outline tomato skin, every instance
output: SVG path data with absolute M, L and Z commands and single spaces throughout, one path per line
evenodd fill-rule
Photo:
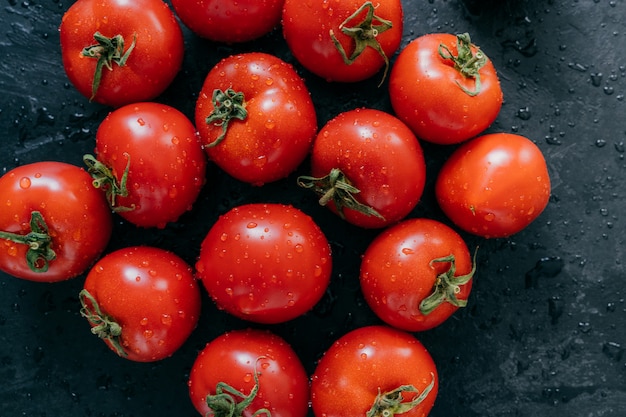
M 438 376 L 435 363 L 426 348 L 412 335 L 390 327 L 373 325 L 355 329 L 343 335 L 330 347 L 319 361 L 311 379 L 311 396 L 313 413 L 317 417 L 343 417 L 364 416 L 374 403 L 379 391 L 383 393 L 391 391 L 403 385 L 413 385 L 421 395 L 433 381 L 432 388 L 426 397 L 419 405 L 400 415 L 408 417 L 423 417 L 427 416 L 435 401 L 438 389 Z M 406 402 L 408 394 L 403 394 Z
M 171 83 L 181 68 L 184 51 L 182 31 L 173 13 L 167 4 L 161 0 L 78 0 L 67 10 L 62 19 L 60 27 L 60 40 L 63 64 L 68 78 L 78 91 L 89 99 L 92 95 L 92 84 L 98 59 L 83 57 L 82 49 L 95 44 L 94 35 L 98 31 L 107 37 L 123 35 L 125 51 L 129 48 L 136 34 L 136 44 L 124 66 L 113 64 L 113 71 L 103 67 L 101 82 L 93 101 L 109 106 L 116 107 L 135 102 L 152 100 L 162 93 Z
M 170 356 L 182 346 L 196 326 L 200 315 L 201 301 L 200 288 L 193 275 L 192 268 L 183 260 L 172 252 L 157 248 L 145 246 L 139 246 L 119 249 L 104 256 L 92 268 L 85 279 L 84 288 L 95 299 L 103 313 L 114 319 L 121 327 L 120 343 L 126 355 L 125 358 L 137 362 L 154 362 Z M 117 351 L 109 339 L 102 339 L 112 351 Z
M 547 206 L 551 191 L 550 177 L 545 159 L 540 149 L 529 139 L 520 135 L 504 133 L 496 133 L 482 136 L 465 143 L 454 152 L 442 167 L 435 184 L 436 198 L 442 210 L 458 227 L 470 233 L 487 238 L 507 237 L 519 232 L 525 228 L 539 216 Z
M 221 382 L 228 384 L 245 395 L 249 395 L 255 384 L 254 373 L 258 372 L 259 391 L 253 401 L 242 413 L 242 417 L 252 417 L 255 411 L 264 408 L 268 409 L 273 417 L 305 417 L 308 411 L 309 391 L 309 380 L 303 365 L 291 346 L 282 338 L 268 331 L 253 329 L 231 330 L 209 342 L 197 357 L 192 367 L 188 384 L 191 401 L 199 413 L 204 416 L 209 415 L 210 409 L 207 404 L 207 395 L 216 393 L 216 385 Z
M 172 6 L 183 23 L 198 36 L 217 42 L 234 43 L 250 41 L 258 38 L 268 33 L 280 24 L 283 0 L 240 0 L 236 2 L 217 0 L 172 0 Z
M 254 203 L 236 207 L 220 217 L 211 228 L 202 243 L 199 259 L 196 265 L 197 275 L 218 307 L 239 318 L 257 323 L 276 323 L 285 322 L 306 313 L 321 299 L 329 283 L 332 266 L 330 247 L 324 234 L 309 216 L 294 207 L 281 204 L 260 204 Z
M 430 262 L 450 255 L 454 256 L 456 271 L 454 276 L 458 277 L 472 273 L 473 263 L 467 246 L 459 234 L 447 225 L 431 219 L 417 218 L 406 220 L 386 230 L 374 239 L 366 250 L 362 259 L 360 274 L 361 287 L 367 303 L 381 320 L 394 327 L 411 332 L 428 330 L 438 326 L 450 317 L 459 308 L 449 302 L 442 302 L 431 313 L 423 314 L 420 310 L 420 303 L 433 292 L 438 276 L 450 269 L 450 262 Z M 467 300 L 470 294 L 473 280 L 458 286 L 460 291 L 455 295 L 458 300 Z
M 308 89 L 293 67 L 275 56 L 263 53 L 252 52 L 225 58 L 212 68 L 205 80 L 196 104 L 195 121 L 203 144 L 210 159 L 231 176 L 239 180 L 255 185 L 260 185 L 286 177 L 297 168 L 307 155 L 317 130 L 317 116 Z M 224 140 L 214 146 L 206 146 L 216 140 L 223 132 L 221 123 L 207 123 L 206 119 L 215 109 L 212 98 L 215 89 L 225 90 L 230 89 L 244 94 L 247 117 L 243 120 L 231 120 Z
M 334 34 L 349 57 L 354 49 L 354 41 L 342 32 L 339 26 L 365 3 L 361 0 L 335 0 L 330 2 L 320 0 L 305 2 L 298 0 L 286 0 L 283 9 L 282 25 L 284 37 L 293 55 L 306 69 L 328 81 L 343 82 L 355 82 L 367 79 L 376 74 L 385 64 L 383 57 L 373 47 L 366 47 L 359 57 L 350 64 L 346 64 L 333 42 L 329 31 L 333 30 Z M 403 13 L 401 0 L 382 0 L 375 3 L 375 15 L 392 22 L 392 28 L 378 34 L 375 38 L 389 60 L 400 46 L 403 30 Z M 351 21 L 350 26 L 355 26 L 362 21 L 367 12 L 363 11 Z
M 78 276 L 88 269 L 102 253 L 108 244 L 112 231 L 112 215 L 107 203 L 101 193 L 92 187 L 91 178 L 85 170 L 72 164 L 53 161 L 41 161 L 17 167 L 0 177 L 0 204 L 3 208 L 0 212 L 0 231 L 23 235 L 31 231 L 29 224 L 33 210 L 40 212 L 47 225 L 52 241 L 51 249 L 55 252 L 56 258 L 50 261 L 48 270 L 44 272 L 31 271 L 26 261 L 27 246 L 0 238 L 0 270 L 19 278 L 42 282 L 57 282 Z
M 496 70 L 489 58 L 479 71 L 481 84 L 480 92 L 473 96 L 463 91 L 457 83 L 472 92 L 477 87 L 474 79 L 463 76 L 449 60 L 445 60 L 438 52 L 440 44 L 445 45 L 454 54 L 458 53 L 456 35 L 444 33 L 434 33 L 421 36 L 410 42 L 399 54 L 390 73 L 389 88 L 391 103 L 396 115 L 409 126 L 420 139 L 434 143 L 446 145 L 459 143 L 478 135 L 490 126 L 496 119 L 502 106 L 503 96 Z M 472 46 L 472 51 L 476 54 L 476 47 Z
M 115 207 L 131 208 L 118 211 L 119 215 L 128 221 L 140 227 L 164 227 L 167 223 L 176 221 L 182 214 L 191 209 L 205 183 L 206 169 L 206 156 L 202 149 L 193 124 L 184 114 L 172 107 L 160 103 L 142 102 L 124 106 L 113 111 L 104 119 L 97 130 L 95 153 L 97 159 L 111 170 L 117 182 L 121 182 L 128 163 L 129 165 L 127 184 L 128 196 L 116 196 Z
M 364 2 L 360 0 L 337 0 L 330 3 L 323 1 L 317 1 L 304 3 L 297 0 L 286 0 L 283 9 L 282 25 L 284 37 L 293 55 L 306 69 L 328 81 L 345 82 L 355 82 L 367 79 L 376 74 L 385 64 L 383 57 L 373 47 L 366 47 L 358 58 L 350 64 L 346 64 L 332 41 L 329 30 L 332 30 L 348 56 L 352 54 L 355 42 L 348 36 L 341 32 L 340 25 L 361 7 Z M 388 59 L 396 52 L 400 45 L 403 28 L 403 13 L 401 0 L 384 0 L 376 3 L 375 15 L 392 22 L 392 28 L 378 34 L 376 39 Z M 356 26 L 367 13 L 363 11 L 350 24 Z
M 420 200 L 425 184 L 426 170 L 422 148 L 410 129 L 398 119 L 387 113 L 373 109 L 355 109 L 340 114 L 326 124 L 319 132 L 314 142 L 311 157 L 311 171 L 313 177 L 321 177 L 328 174 L 334 167 L 340 169 L 353 186 L 361 191 L 354 196 L 358 202 L 376 210 L 383 218 L 366 214 L 354 209 L 344 208 L 343 213 L 349 223 L 366 228 L 381 228 L 397 222 L 410 213 Z M 328 206 L 337 214 L 337 207 L 331 199 Z

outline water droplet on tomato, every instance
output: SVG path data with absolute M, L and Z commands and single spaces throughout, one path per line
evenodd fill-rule
M 180 139 L 176 136 L 173 136 L 171 140 L 171 143 L 174 145 L 178 145 L 180 143 Z
M 23 177 L 19 180 L 19 184 L 20 188 L 24 189 L 28 189 L 31 185 L 31 181 L 29 177 Z
M 253 377 L 254 376 L 250 373 L 246 373 L 244 376 L 244 382 L 248 383 L 248 382 L 252 381 Z
M 16 246 L 14 245 L 10 245 L 7 249 L 7 254 L 10 256 L 17 256 L 18 250 Z
M 302 253 L 304 251 L 304 247 L 303 245 L 298 243 L 299 244 L 296 244 L 294 248 L 297 253 Z
M 265 84 L 268 86 L 269 86 L 273 85 L 274 81 L 272 78 L 268 78 L 265 80 Z
M 149 339 L 153 337 L 154 333 L 152 330 L 147 329 L 143 331 L 143 336 L 145 339 Z
M 140 320 L 140 324 L 141 326 L 145 326 L 147 325 L 149 321 L 147 317 L 145 317 Z
M 139 118 L 138 117 L 137 122 L 140 126 L 144 126 L 146 123 L 142 118 Z
M 257 227 L 259 225 L 255 222 L 249 222 L 246 226 L 248 229 L 252 229 Z
M 162 314 L 161 319 L 161 323 L 164 325 L 168 326 L 172 324 L 173 320 L 170 314 Z
M 406 247 L 401 249 L 402 253 L 406 255 L 410 255 L 414 253 L 414 250 L 412 248 L 408 248 Z
M 488 213 L 484 216 L 484 220 L 490 222 L 494 220 L 495 220 L 496 215 L 492 213 Z

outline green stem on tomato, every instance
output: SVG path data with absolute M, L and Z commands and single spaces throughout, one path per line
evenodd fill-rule
M 362 6 L 340 24 L 339 28 L 343 34 L 353 39 L 354 43 L 354 48 L 352 54 L 348 57 L 347 53 L 335 35 L 332 29 L 329 30 L 330 37 L 346 65 L 351 65 L 361 54 L 367 47 L 374 48 L 383 59 L 385 63 L 385 70 L 379 86 L 382 84 L 387 75 L 390 63 L 388 58 L 377 39 L 378 35 L 392 28 L 393 23 L 374 14 L 375 10 L 374 4 L 370 1 L 366 1 Z M 365 18 L 360 22 L 354 26 L 347 25 L 365 10 L 367 11 Z
M 413 409 L 423 402 L 432 390 L 435 384 L 435 378 L 433 373 L 431 373 L 431 381 L 421 394 L 413 385 L 403 385 L 391 391 L 381 394 L 380 389 L 372 407 L 366 412 L 366 417 L 390 417 L 407 412 Z M 409 394 L 415 394 L 414 398 L 410 401 L 404 402 L 404 393 Z
M 47 272 L 49 268 L 49 263 L 56 258 L 56 252 L 51 248 L 52 242 L 52 237 L 50 236 L 48 227 L 42 215 L 39 211 L 32 211 L 29 224 L 30 232 L 24 235 L 17 234 L 4 231 L 0 231 L 0 239 L 4 239 L 19 244 L 27 245 L 26 260 L 28 266 L 31 271 L 39 273 Z
M 127 207 L 117 205 L 117 197 L 128 197 L 127 179 L 130 168 L 130 156 L 127 152 L 123 154 L 127 159 L 127 163 L 121 179 L 119 182 L 110 168 L 95 158 L 93 155 L 87 154 L 83 156 L 83 160 L 88 168 L 88 173 L 92 176 L 93 180 L 92 184 L 96 188 L 105 190 L 107 200 L 112 210 L 116 212 L 129 211 L 133 210 L 135 206 Z
M 207 405 L 211 409 L 213 417 L 239 417 L 243 416 L 243 411 L 252 403 L 259 391 L 259 373 L 256 368 L 256 362 L 265 357 L 260 356 L 255 363 L 254 374 L 255 384 L 249 395 L 246 395 L 224 382 L 219 382 L 216 387 L 216 393 L 207 395 L 206 400 Z M 267 417 L 271 417 L 270 410 L 263 408 L 253 412 L 253 417 L 265 414 Z
M 380 213 L 373 208 L 357 201 L 354 195 L 360 193 L 360 190 L 353 186 L 349 180 L 341 170 L 337 168 L 333 168 L 327 175 L 323 177 L 301 176 L 297 178 L 298 185 L 304 188 L 311 189 L 320 197 L 319 204 L 325 206 L 329 201 L 333 202 L 340 217 L 345 218 L 344 208 L 348 208 L 362 213 L 369 216 L 375 216 L 383 220 L 385 219 Z
M 94 37 L 96 43 L 82 49 L 82 55 L 86 57 L 97 59 L 97 62 L 92 83 L 92 94 L 89 100 L 93 100 L 96 95 L 102 79 L 102 72 L 105 67 L 109 70 L 113 70 L 114 63 L 121 67 L 125 65 L 136 44 L 136 35 L 133 36 L 133 41 L 126 51 L 124 51 L 124 38 L 119 34 L 110 38 L 103 35 L 99 32 L 95 32 Z
M 81 305 L 80 314 L 87 319 L 92 326 L 91 331 L 94 335 L 109 342 L 119 356 L 126 358 L 127 354 L 121 343 L 122 326 L 111 317 L 102 311 L 97 301 L 87 290 L 84 289 L 79 292 L 79 298 Z
M 446 45 L 440 43 L 438 51 L 441 57 L 445 60 L 450 60 L 454 63 L 454 68 L 460 72 L 466 78 L 470 78 L 474 79 L 475 86 L 474 90 L 470 90 L 463 86 L 457 81 L 457 84 L 467 95 L 474 96 L 480 93 L 481 89 L 480 69 L 488 62 L 487 56 L 471 42 L 469 33 L 457 34 L 457 55 L 454 55 Z M 472 52 L 472 47 L 477 49 L 476 53 Z
M 212 124 L 222 127 L 222 132 L 218 138 L 205 146 L 208 147 L 213 147 L 219 144 L 225 138 L 230 121 L 233 119 L 245 120 L 247 116 L 245 98 L 243 92 L 237 92 L 230 88 L 225 91 L 218 89 L 213 90 L 212 102 L 214 109 L 204 121 L 208 124 Z
M 468 300 L 458 299 L 457 295 L 461 290 L 460 286 L 467 284 L 474 276 L 476 269 L 476 256 L 479 248 L 476 248 L 472 262 L 472 269 L 468 274 L 460 276 L 455 276 L 456 270 L 455 257 L 452 255 L 431 260 L 430 263 L 431 268 L 434 263 L 451 263 L 448 270 L 438 275 L 436 279 L 433 291 L 430 295 L 422 300 L 419 306 L 420 312 L 425 315 L 428 315 L 440 305 L 447 302 L 457 307 L 465 307 Z

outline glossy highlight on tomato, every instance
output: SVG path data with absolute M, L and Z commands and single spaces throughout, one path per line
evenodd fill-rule
M 53 161 L 42 161 L 15 167 L 0 178 L 0 270 L 16 277 L 39 282 L 56 282 L 76 277 L 88 269 L 98 258 L 108 245 L 113 225 L 111 212 L 103 195 L 91 185 L 91 176 L 83 169 L 68 163 Z
M 196 265 L 197 275 L 202 281 L 207 291 L 218 307 L 235 316 L 248 321 L 262 323 L 281 323 L 295 318 L 309 311 L 323 296 L 329 283 L 332 266 L 330 247 L 326 237 L 311 217 L 294 207 L 277 203 L 271 204 L 252 203 L 236 207 L 220 217 L 213 225 L 202 242 L 199 259 Z
M 505 133 L 495 133 L 478 137 L 464 144 L 456 150 L 444 164 L 439 172 L 435 186 L 436 198 L 442 210 L 458 227 L 470 233 L 487 238 L 498 238 L 510 236 L 521 231 L 530 225 L 547 207 L 551 192 L 551 181 L 546 161 L 539 147 L 529 139 L 521 135 Z

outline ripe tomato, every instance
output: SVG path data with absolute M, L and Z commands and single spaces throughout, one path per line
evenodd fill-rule
M 273 55 L 253 52 L 228 57 L 219 62 L 207 75 L 197 102 L 195 115 L 196 125 L 208 155 L 221 168 L 236 179 L 257 185 L 284 178 L 297 168 L 307 155 L 317 129 L 317 116 L 308 90 L 303 81 L 291 66 Z
M 191 370 L 188 384 L 190 397 L 194 406 L 201 415 L 232 416 L 250 417 L 265 414 L 275 417 L 305 417 L 308 411 L 309 391 L 309 383 L 307 374 L 300 360 L 289 344 L 280 337 L 268 331 L 246 329 L 230 331 L 209 342 L 196 358 Z M 229 406 L 234 406 L 234 413 L 225 413 Z
M 387 416 L 401 415 L 405 417 L 423 417 L 427 416 L 435 401 L 438 389 L 438 377 L 435 363 L 427 350 L 418 340 L 408 333 L 385 326 L 366 326 L 351 331 L 339 338 L 326 352 L 319 362 L 312 376 L 311 385 L 312 408 L 315 416 L 320 417 Z
M 101 122 L 96 134 L 95 156 L 86 155 L 85 160 L 94 178 L 94 184 L 105 191 L 114 210 L 131 223 L 143 227 L 163 227 L 169 222 L 175 221 L 193 205 L 205 181 L 206 157 L 202 149 L 193 124 L 183 113 L 167 105 L 150 102 L 143 102 L 124 106 L 113 111 Z
M 193 275 L 191 267 L 175 254 L 158 248 L 143 246 L 120 249 L 106 255 L 95 264 L 87 275 L 83 289 L 80 293 L 81 315 L 87 319 L 93 333 L 103 339 L 109 348 L 122 357 L 139 362 L 150 362 L 160 360 L 170 356 L 182 346 L 196 326 L 199 318 L 201 303 L 201 296 L 199 286 Z
M 459 308 L 466 305 L 472 286 L 472 280 L 475 269 L 466 244 L 459 234 L 446 225 L 431 219 L 420 218 L 406 220 L 386 230 L 374 239 L 367 249 L 362 259 L 360 274 L 361 287 L 367 303 L 381 320 L 392 326 L 411 332 L 427 330 L 440 325 Z
M 94 101 L 106 105 L 116 107 L 138 101 L 148 101 L 158 96 L 167 88 L 181 68 L 184 51 L 182 31 L 170 7 L 161 0 L 77 0 L 65 13 L 60 24 L 60 40 L 63 64 L 68 78 L 80 93 Z
M 112 231 L 112 218 L 110 210 L 102 194 L 93 188 L 89 174 L 80 167 L 61 162 L 43 161 L 14 168 L 0 178 L 0 260 L 0 270 L 19 278 L 35 281 L 55 282 L 75 277 L 88 269 L 107 247 Z
M 389 58 L 399 49 L 403 31 L 403 17 L 402 2 L 398 0 L 380 0 L 375 2 L 359 0 L 335 0 L 330 2 L 320 0 L 305 2 L 298 0 L 285 0 L 282 19 L 283 35 L 294 57 L 309 71 L 329 81 L 352 82 L 364 80 L 373 76 L 385 65 L 385 75 L 389 66 Z
M 332 262 L 329 244 L 325 236 L 312 218 L 294 207 L 280 204 L 249 204 L 234 208 L 220 217 L 210 230 L 202 243 L 199 259 L 196 265 L 197 272 L 210 296 L 220 308 L 242 319 L 262 323 L 276 323 L 288 321 L 307 312 L 321 299 L 329 283 Z
M 321 129 L 314 142 L 311 158 L 311 166 L 312 176 L 303 176 L 298 178 L 299 185 L 310 188 L 320 195 L 320 204 L 327 204 L 331 209 L 349 222 L 358 226 L 369 228 L 383 227 L 396 222 L 408 215 L 420 200 L 425 184 L 426 169 L 422 149 L 412 131 L 398 119 L 391 115 L 382 111 L 371 109 L 357 109 L 342 113 L 330 121 Z
M 391 103 L 396 115 L 408 125 L 420 139 L 439 144 L 453 144 L 462 142 L 479 134 L 492 124 L 497 117 L 502 105 L 503 96 L 498 77 L 493 64 L 482 51 L 472 44 L 468 34 L 455 35 L 444 33 L 437 33 L 420 36 L 408 44 L 400 53 L 395 62 L 390 75 L 389 88 Z
M 436 181 L 435 190 L 437 201 L 444 212 L 457 226 L 466 231 L 487 238 L 507 237 L 524 229 L 543 212 L 548 203 L 551 190 L 550 179 L 545 159 L 540 149 L 529 139 L 519 135 L 504 133 L 496 133 L 479 137 L 464 144 L 456 150 L 444 164 Z
M 256 39 L 268 33 L 280 24 L 283 0 L 240 0 L 236 1 L 210 0 L 201 1 L 193 0 L 172 0 L 172 6 L 183 23 L 193 32 L 199 36 L 213 41 L 229 43 L 244 42 Z

